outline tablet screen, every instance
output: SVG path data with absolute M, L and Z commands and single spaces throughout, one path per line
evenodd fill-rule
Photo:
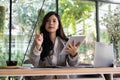
M 66 47 L 69 43 L 70 44 L 74 41 L 75 44 L 79 43 L 78 42 L 82 43 L 85 38 L 85 35 L 74 35 L 72 36 L 71 36 L 66 44 Z
M 82 43 L 86 36 L 84 35 L 74 35 L 70 37 L 65 46 L 63 49 L 63 51 L 64 51 L 68 44 L 72 44 L 73 40 L 76 45 L 79 41 L 81 45 L 81 43 Z

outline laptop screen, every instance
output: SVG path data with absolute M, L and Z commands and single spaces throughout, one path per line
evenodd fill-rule
M 100 42 L 96 42 L 95 45 L 94 59 L 94 67 L 108 67 L 113 66 L 114 57 L 113 44 L 107 44 Z

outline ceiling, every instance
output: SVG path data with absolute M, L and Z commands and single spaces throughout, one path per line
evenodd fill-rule
M 120 0 L 86 0 L 89 1 L 96 1 L 109 3 L 120 4 Z

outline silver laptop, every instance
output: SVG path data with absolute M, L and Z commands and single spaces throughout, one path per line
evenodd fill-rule
M 100 42 L 96 42 L 95 45 L 94 59 L 94 65 L 93 63 L 94 67 L 109 67 L 113 66 L 114 58 L 113 44 L 107 44 Z

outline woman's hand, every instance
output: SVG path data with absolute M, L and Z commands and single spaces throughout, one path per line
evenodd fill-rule
M 70 44 L 69 43 L 65 50 L 69 53 L 70 53 L 71 56 L 74 57 L 77 55 L 77 50 L 80 45 L 80 42 L 79 42 L 75 44 L 74 41 Z
M 41 34 L 36 34 L 35 37 L 36 45 L 36 47 L 39 51 L 41 48 L 41 46 L 43 42 L 43 33 L 39 33 Z

